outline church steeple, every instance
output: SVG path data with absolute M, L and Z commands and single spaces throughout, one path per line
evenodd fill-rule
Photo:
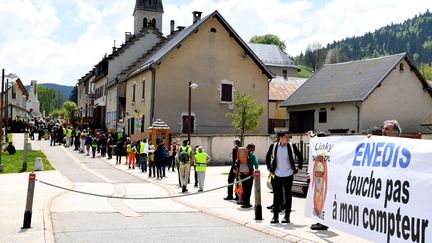
M 133 16 L 134 16 L 134 32 L 135 34 L 141 31 L 142 28 L 148 26 L 152 26 L 156 28 L 162 33 L 162 23 L 163 7 L 162 0 L 136 0 Z

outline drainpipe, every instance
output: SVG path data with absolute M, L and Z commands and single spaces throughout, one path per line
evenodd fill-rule
M 360 107 L 357 101 L 356 103 L 355 101 L 354 105 L 357 109 L 357 133 L 360 133 Z
M 150 116 L 150 124 L 153 124 L 154 120 L 154 116 L 155 100 L 155 90 L 156 70 L 153 64 L 150 69 L 152 74 L 152 78 L 151 95 L 151 99 Z

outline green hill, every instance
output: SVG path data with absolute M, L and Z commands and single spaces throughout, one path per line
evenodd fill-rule
M 428 10 L 426 12 L 405 21 L 399 24 L 391 24 L 358 37 L 351 37 L 328 44 L 324 47 L 317 45 L 310 45 L 305 52 L 294 58 L 296 63 L 300 65 L 304 65 L 316 70 L 325 63 L 336 63 L 364 59 L 406 52 L 410 55 L 418 66 L 420 70 L 427 79 L 432 79 L 431 71 L 432 55 L 432 13 Z

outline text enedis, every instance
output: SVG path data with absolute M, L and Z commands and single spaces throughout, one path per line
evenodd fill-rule
M 409 166 L 411 159 L 411 153 L 406 147 L 402 147 L 394 143 L 380 142 L 375 143 L 371 142 L 366 143 L 360 143 L 356 148 L 356 149 L 352 165 L 355 166 L 387 167 L 395 167 L 406 168 Z

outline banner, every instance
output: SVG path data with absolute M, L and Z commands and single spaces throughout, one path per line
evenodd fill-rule
M 432 242 L 432 230 L 429 224 L 432 219 L 432 140 L 424 140 L 377 136 L 368 137 L 364 136 L 348 136 L 338 137 L 316 137 L 311 139 L 310 146 L 308 171 L 311 179 L 306 200 L 305 215 L 324 225 L 376 242 Z

